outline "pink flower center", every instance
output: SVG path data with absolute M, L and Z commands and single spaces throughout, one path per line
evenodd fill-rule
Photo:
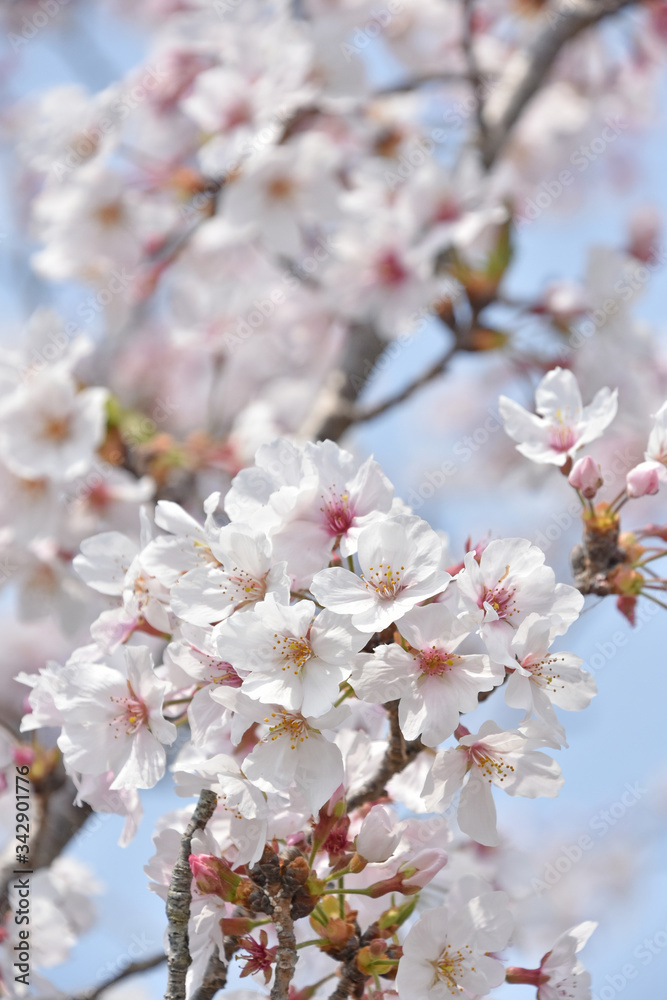
M 233 666 L 225 661 L 221 661 L 212 666 L 212 683 L 238 688 L 242 683 L 242 678 L 238 675 Z
M 136 695 L 128 680 L 127 685 L 129 695 L 120 697 L 110 696 L 110 700 L 117 706 L 117 713 L 108 723 L 116 730 L 114 738 L 118 738 L 121 731 L 128 735 L 133 735 L 143 726 L 148 725 L 148 708 L 142 699 Z
M 382 285 L 389 286 L 395 286 L 401 284 L 407 277 L 407 272 L 399 259 L 397 254 L 393 251 L 387 251 L 377 260 L 375 268 L 378 282 Z
M 577 439 L 577 435 L 575 429 L 560 422 L 549 427 L 548 438 L 549 446 L 555 451 L 559 453 L 566 453 L 576 445 Z
M 240 570 L 235 565 L 228 575 L 229 587 L 224 584 L 220 584 L 223 594 L 229 592 L 229 600 L 234 603 L 236 607 L 241 607 L 246 604 L 262 600 L 266 593 L 266 578 L 256 579 L 244 570 Z
M 330 500 L 324 502 L 324 506 L 320 509 L 324 512 L 327 529 L 329 533 L 332 537 L 336 537 L 346 534 L 354 520 L 354 513 L 349 504 L 349 494 L 346 492 L 340 495 L 332 492 Z
M 454 657 L 444 650 L 433 646 L 420 651 L 417 660 L 420 669 L 422 673 L 432 676 L 441 676 L 449 672 L 454 662 Z

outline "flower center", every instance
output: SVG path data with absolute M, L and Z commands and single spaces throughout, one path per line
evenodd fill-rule
M 371 588 L 375 590 L 381 600 L 391 600 L 405 587 L 401 580 L 401 574 L 405 568 L 404 566 L 392 569 L 391 565 L 380 562 L 376 568 L 369 566 L 369 576 L 361 575 L 367 589 Z
M 407 273 L 397 255 L 394 251 L 388 251 L 380 257 L 376 263 L 376 273 L 378 281 L 381 285 L 388 286 L 395 286 L 401 284 L 407 277 Z
M 472 746 L 470 750 L 470 755 L 472 763 L 479 769 L 482 775 L 492 782 L 494 778 L 502 782 L 514 772 L 515 768 L 506 762 L 482 743 L 477 743 Z
M 536 682 L 542 687 L 555 686 L 553 681 L 561 681 L 560 675 L 555 667 L 559 659 L 564 661 L 564 657 L 552 656 L 548 656 L 540 660 L 532 661 L 530 655 L 521 662 L 521 666 L 525 669 L 529 670 Z M 561 684 L 561 688 L 564 689 L 565 685 Z
M 558 453 L 564 453 L 573 448 L 577 441 L 577 436 L 574 428 L 565 424 L 560 417 L 557 423 L 549 428 L 548 437 L 548 441 L 551 448 Z
M 271 713 L 271 716 L 264 719 L 265 723 L 269 724 L 269 738 L 272 742 L 282 737 L 288 738 L 290 743 L 290 749 L 295 750 L 298 744 L 302 743 L 309 738 L 310 727 L 302 716 L 291 715 L 286 712 Z
M 133 735 L 143 726 L 148 724 L 148 709 L 142 699 L 136 695 L 128 680 L 127 685 L 129 695 L 120 697 L 110 696 L 110 701 L 118 706 L 118 713 L 108 722 L 115 730 L 114 738 L 118 738 L 121 731 L 128 735 Z
M 441 954 L 438 960 L 434 963 L 437 979 L 447 984 L 452 996 L 460 996 L 461 992 L 459 981 L 464 970 L 466 962 L 472 958 L 473 953 L 471 948 L 467 945 L 454 951 L 447 947 Z
M 283 670 L 292 669 L 296 676 L 300 673 L 308 659 L 313 655 L 311 646 L 304 636 L 297 637 L 282 635 L 274 632 L 274 643 L 273 648 L 284 661 Z
M 346 492 L 340 495 L 332 492 L 330 501 L 324 501 L 324 505 L 321 509 L 325 517 L 328 530 L 332 537 L 336 537 L 347 533 L 353 522 L 354 518 L 354 514 L 349 505 L 349 494 Z
M 271 198 L 278 200 L 286 199 L 291 196 L 294 186 L 292 181 L 286 177 L 277 177 L 268 184 L 268 193 Z
M 227 575 L 229 586 L 220 584 L 223 594 L 229 590 L 229 600 L 233 602 L 239 607 L 249 603 L 261 600 L 266 596 L 266 579 L 258 579 L 253 577 L 247 572 L 235 566 Z
M 43 436 L 48 440 L 57 443 L 65 441 L 70 435 L 71 431 L 70 424 L 70 419 L 66 416 L 62 417 L 50 416 L 45 419 L 43 425 Z
M 449 672 L 454 662 L 455 657 L 451 654 L 434 646 L 419 651 L 417 659 L 419 667 L 422 673 L 432 676 L 441 676 Z

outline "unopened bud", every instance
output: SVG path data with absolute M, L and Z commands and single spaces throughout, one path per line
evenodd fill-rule
M 225 900 L 231 902 L 235 901 L 237 890 L 241 884 L 242 878 L 232 872 L 222 859 L 211 855 L 189 855 L 189 863 L 198 891 L 204 894 L 216 895 Z
M 647 461 L 637 465 L 627 473 L 626 482 L 626 486 L 628 495 L 633 498 L 637 498 L 647 495 L 653 495 L 658 492 L 660 484 L 660 472 L 662 469 L 662 464 L 654 461 Z
M 589 456 L 585 456 L 577 461 L 574 465 L 569 475 L 568 480 L 571 485 L 580 492 L 587 499 L 593 499 L 603 482 L 599 465 Z

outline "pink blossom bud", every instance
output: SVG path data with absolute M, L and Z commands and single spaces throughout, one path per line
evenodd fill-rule
M 355 845 L 357 853 L 363 857 L 367 862 L 383 862 L 392 856 L 400 839 L 400 835 L 393 831 L 394 821 L 389 811 L 382 804 L 373 807 L 363 821 Z
M 396 874 L 380 882 L 374 883 L 365 891 L 373 898 L 377 898 L 392 892 L 399 892 L 405 895 L 411 895 L 416 893 L 432 880 L 447 862 L 447 853 L 441 849 L 424 849 L 402 864 Z
M 653 495 L 658 492 L 660 480 L 659 473 L 662 468 L 660 463 L 652 461 L 647 461 L 639 464 L 628 473 L 626 479 L 626 484 L 627 492 L 630 497 L 636 498 L 648 495 Z
M 33 763 L 35 755 L 34 749 L 30 746 L 24 744 L 14 747 L 13 754 L 14 763 L 19 766 L 29 766 Z
M 210 855 L 189 855 L 189 864 L 198 889 L 201 893 L 216 895 L 227 901 L 234 901 L 237 888 L 242 881 L 241 877 L 233 873 L 221 858 Z
M 602 485 L 603 481 L 599 467 L 589 455 L 578 460 L 574 465 L 567 480 L 575 489 L 579 490 L 586 499 L 592 499 Z
M 444 850 L 437 848 L 429 848 L 418 852 L 410 862 L 403 866 L 400 872 L 404 878 L 404 882 L 401 892 L 407 895 L 417 891 L 427 885 L 446 864 L 449 857 Z

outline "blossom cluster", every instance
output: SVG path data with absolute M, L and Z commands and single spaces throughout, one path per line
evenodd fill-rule
M 330 440 L 303 446 L 281 439 L 259 449 L 255 464 L 236 475 L 224 500 L 212 493 L 197 518 L 172 501 L 159 501 L 153 518 L 145 515 L 140 544 L 115 531 L 85 539 L 73 567 L 86 584 L 110 603 L 91 626 L 91 643 L 78 649 L 60 669 L 55 663 L 26 680 L 33 688 L 23 730 L 61 726 L 58 745 L 81 800 L 124 813 L 130 828 L 137 823 L 138 790 L 152 787 L 164 775 L 168 751 L 183 726 L 188 734 L 171 765 L 179 794 L 191 796 L 208 787 L 219 797 L 214 816 L 192 855 L 199 893 L 193 909 L 193 982 L 222 941 L 220 920 L 232 920 L 242 874 L 265 859 L 267 844 L 286 839 L 310 854 L 310 895 L 327 900 L 329 880 L 347 874 L 346 888 L 367 895 L 365 918 L 380 919 L 385 893 L 410 896 L 432 880 L 447 861 L 448 824 L 416 818 L 398 823 L 380 785 L 361 810 L 353 804 L 382 758 L 387 712 L 395 712 L 396 737 L 414 749 L 414 763 L 391 780 L 392 809 L 411 804 L 416 781 L 424 786 L 421 812 L 456 816 L 459 830 L 481 845 L 499 845 L 493 787 L 521 797 L 556 796 L 562 784 L 559 765 L 543 749 L 563 747 L 566 736 L 553 708 L 584 709 L 595 693 L 595 683 L 575 655 L 551 649 L 578 617 L 584 598 L 575 588 L 557 581 L 541 550 L 522 538 L 496 539 L 467 552 L 462 562 L 452 566 L 446 540 L 396 498 L 391 484 L 372 457 L 362 463 Z M 502 963 L 482 956 L 506 946 L 512 922 L 502 895 L 477 886 L 462 893 L 447 937 L 407 936 L 404 963 L 422 962 L 426 939 L 432 944 L 436 986 L 419 996 L 440 996 L 445 983 L 483 994 L 504 978 Z M 505 701 L 526 714 L 515 729 L 505 730 L 489 719 L 473 734 L 459 720 L 506 680 Z M 181 815 L 165 820 L 148 873 L 164 887 L 184 825 Z M 235 892 L 221 891 L 219 871 L 197 858 L 216 857 L 228 873 Z M 397 989 L 408 1000 L 413 974 L 398 965 Z M 411 940 L 420 942 L 411 960 Z

